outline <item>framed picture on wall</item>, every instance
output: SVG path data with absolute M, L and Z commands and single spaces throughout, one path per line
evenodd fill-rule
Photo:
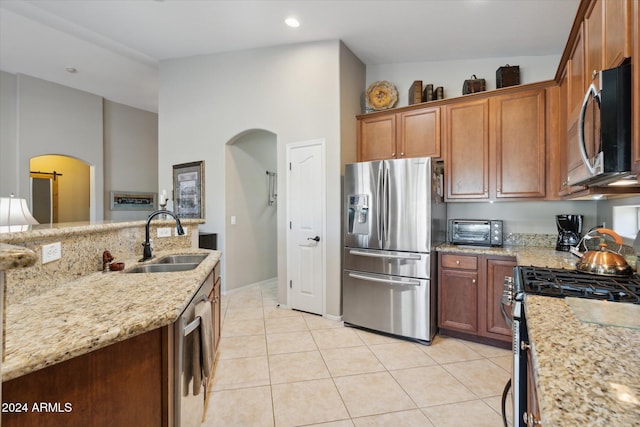
M 114 211 L 117 210 L 152 210 L 156 209 L 156 203 L 157 193 L 138 192 L 128 191 L 110 191 L 110 210 Z
M 173 165 L 173 183 L 174 211 L 179 218 L 204 218 L 204 209 L 205 205 L 204 200 L 204 160 L 195 162 Z

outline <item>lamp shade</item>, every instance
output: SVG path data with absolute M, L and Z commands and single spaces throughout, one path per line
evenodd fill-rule
M 27 229 L 29 225 L 38 224 L 38 222 L 31 214 L 27 205 L 26 199 L 20 199 L 16 198 L 12 195 L 11 197 L 0 197 L 0 231 L 23 231 Z

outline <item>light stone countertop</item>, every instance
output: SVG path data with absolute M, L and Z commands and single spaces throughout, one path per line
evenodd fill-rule
M 515 257 L 518 265 L 525 266 L 531 266 L 555 268 L 562 268 L 574 270 L 578 258 L 568 252 L 557 251 L 553 248 L 532 246 L 513 246 L 493 247 L 489 248 L 446 244 L 442 244 L 437 246 L 437 251 L 442 252 L 455 252 L 486 255 Z
M 19 268 L 25 268 L 34 265 L 37 259 L 36 253 L 29 249 L 23 247 L 0 243 L 0 271 Z
M 525 310 L 530 341 L 534 375 L 538 391 L 538 399 L 543 426 L 640 426 L 640 330 L 626 327 L 603 326 L 578 320 L 564 299 L 527 295 L 525 299 Z
M 156 258 L 171 254 L 184 253 L 208 253 L 208 257 L 194 270 L 168 273 L 143 273 L 129 274 L 121 272 L 93 273 L 62 285 L 36 296 L 29 297 L 20 303 L 8 305 L 6 311 L 6 357 L 2 365 L 2 380 L 6 381 L 129 338 L 133 336 L 165 326 L 174 322 L 220 258 L 221 252 L 195 248 L 154 252 Z M 139 263 L 137 259 L 123 259 L 127 269 Z
M 576 426 L 640 426 L 640 329 L 615 326 L 606 326 L 579 321 L 565 299 L 532 295 L 525 295 L 525 310 L 530 341 L 533 367 L 538 393 L 538 399 L 543 426 L 563 427 Z M 578 259 L 569 253 L 557 251 L 553 248 L 518 246 L 498 248 L 475 248 L 466 246 L 440 245 L 438 251 L 515 257 L 519 265 L 573 269 Z M 610 303 L 615 311 L 617 303 Z

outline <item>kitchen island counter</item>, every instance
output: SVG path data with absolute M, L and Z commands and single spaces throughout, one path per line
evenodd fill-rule
M 184 309 L 196 291 L 220 259 L 221 252 L 192 248 L 185 248 L 168 251 L 155 251 L 156 260 L 164 255 L 186 253 L 204 253 L 208 255 L 195 270 L 167 273 L 151 273 L 97 272 L 79 278 L 6 307 L 6 358 L 2 365 L 2 380 L 6 381 L 132 337 L 173 323 Z M 122 259 L 129 268 L 138 264 L 138 259 Z
M 565 299 L 530 295 L 525 296 L 525 309 L 531 348 L 533 369 L 538 392 L 538 401 L 543 426 L 640 426 L 640 329 L 615 326 L 607 326 L 579 321 Z M 615 310 L 615 302 L 605 302 Z

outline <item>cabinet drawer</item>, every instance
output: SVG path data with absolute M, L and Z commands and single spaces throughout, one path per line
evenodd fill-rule
M 453 254 L 443 254 L 441 258 L 442 262 L 442 267 L 447 268 L 453 268 L 475 270 L 477 269 L 478 265 L 476 256 L 463 255 Z

